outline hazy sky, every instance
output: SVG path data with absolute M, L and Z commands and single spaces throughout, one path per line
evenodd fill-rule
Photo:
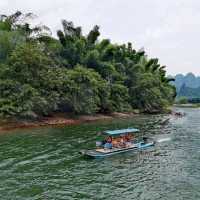
M 38 21 L 49 26 L 54 32 L 61 27 L 60 22 L 61 19 L 65 19 L 73 21 L 77 25 L 81 25 L 86 34 L 95 24 L 100 25 L 101 29 L 102 37 L 107 38 L 111 38 L 113 42 L 132 42 L 137 50 L 143 46 L 150 57 L 158 57 L 162 65 L 166 65 L 169 74 L 186 73 L 190 71 L 200 75 L 200 61 L 199 57 L 200 53 L 200 0 L 113 0 L 0 0 L 0 10 L 1 14 L 10 14 L 17 10 L 20 10 L 24 12 L 34 12 L 38 17 L 39 15 Z

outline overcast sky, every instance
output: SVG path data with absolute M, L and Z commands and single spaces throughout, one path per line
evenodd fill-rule
M 100 25 L 101 28 L 102 38 L 109 38 L 114 42 L 120 43 L 129 41 L 133 43 L 135 48 L 138 49 L 144 47 L 148 55 L 152 57 L 158 57 L 162 65 L 166 65 L 167 67 L 168 74 L 184 73 L 191 72 L 200 75 L 200 43 L 200 0 L 113 0 L 0 0 L 0 10 L 1 14 L 11 14 L 17 10 L 25 12 L 33 12 L 39 17 L 38 21 L 49 26 L 54 32 L 61 27 L 60 22 L 61 19 L 65 19 L 73 21 L 77 25 L 81 25 L 86 34 L 95 24 Z

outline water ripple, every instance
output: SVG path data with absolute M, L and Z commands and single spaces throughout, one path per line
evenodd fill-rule
M 199 163 L 200 157 L 200 128 L 199 124 L 200 114 L 200 110 L 190 109 L 185 108 L 181 111 L 186 113 L 186 117 L 177 119 L 172 119 L 164 126 L 160 123 L 165 116 L 164 115 L 150 116 L 140 116 L 132 119 L 116 120 L 94 124 L 88 124 L 63 128 L 56 128 L 38 129 L 27 131 L 20 131 L 7 135 L 0 135 L 0 199 L 34 200 L 37 199 L 84 199 L 105 200 L 103 199 L 116 200 L 128 200 L 132 199 L 149 200 L 166 200 L 170 199 L 175 200 L 183 199 L 192 200 L 200 199 L 200 167 Z M 142 129 L 139 136 L 148 135 L 157 139 L 170 138 L 170 141 L 164 141 L 156 144 L 156 146 L 143 151 L 131 152 L 115 156 L 101 160 L 87 160 L 77 153 L 80 150 L 94 147 L 97 132 L 108 129 L 126 128 L 132 126 Z

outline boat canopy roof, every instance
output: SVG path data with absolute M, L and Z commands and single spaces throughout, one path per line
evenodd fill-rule
M 104 131 L 103 133 L 108 135 L 111 136 L 117 135 L 130 133 L 134 133 L 139 131 L 139 129 L 133 128 L 129 128 L 127 129 L 113 130 L 114 131 L 110 130 Z

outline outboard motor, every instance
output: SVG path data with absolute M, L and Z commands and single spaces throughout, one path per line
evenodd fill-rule
M 148 137 L 143 137 L 143 142 L 144 144 L 148 143 Z

